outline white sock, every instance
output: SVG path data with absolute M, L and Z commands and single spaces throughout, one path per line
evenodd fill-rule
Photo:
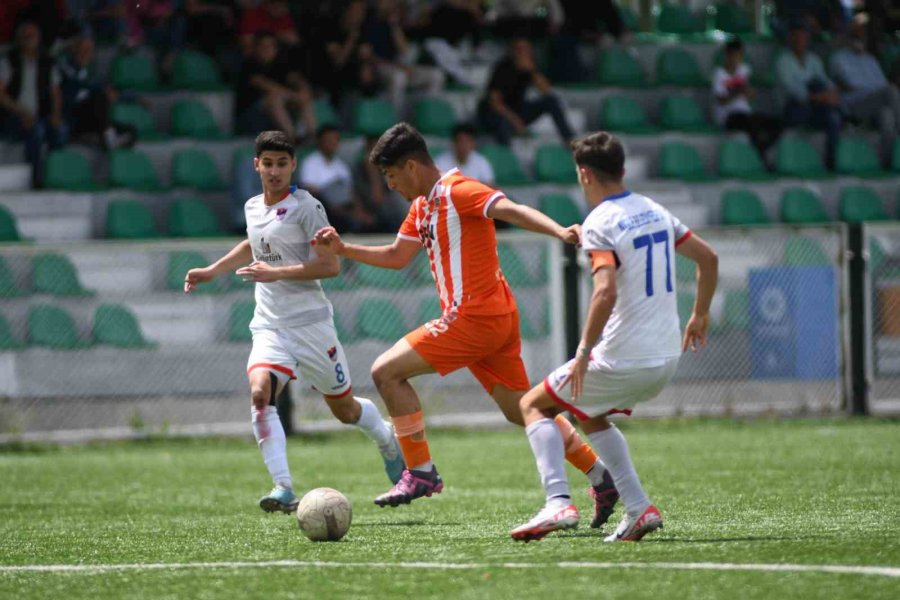
M 604 474 L 607 470 L 606 465 L 598 458 L 594 465 L 586 474 L 590 481 L 592 486 L 600 486 L 603 482 Z
M 251 411 L 253 432 L 262 453 L 265 464 L 275 484 L 292 490 L 292 480 L 288 465 L 286 453 L 286 438 L 284 430 L 275 406 L 267 406 L 264 410 L 258 410 L 254 407 Z
M 359 418 L 355 425 L 357 427 L 380 447 L 388 445 L 393 440 L 393 434 L 389 426 L 383 419 L 374 403 L 369 399 L 358 397 L 353 397 L 361 408 L 361 413 Z
M 629 515 L 634 517 L 638 516 L 651 504 L 642 486 L 630 457 L 627 443 L 621 432 L 613 425 L 609 429 L 589 434 L 589 438 L 595 450 L 604 460 L 627 511 Z
M 554 420 L 545 418 L 532 423 L 526 427 L 526 433 L 535 457 L 542 484 L 545 490 L 548 505 L 553 497 L 570 496 L 569 487 L 564 465 L 565 461 L 565 451 L 561 433 Z

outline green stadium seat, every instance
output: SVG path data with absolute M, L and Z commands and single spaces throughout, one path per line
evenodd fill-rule
M 695 86 L 699 87 L 708 86 L 709 82 L 693 55 L 681 48 L 668 48 L 658 53 L 656 61 L 656 83 L 660 85 L 685 86 Z
M 849 186 L 841 189 L 839 197 L 839 219 L 844 222 L 855 223 L 867 221 L 882 221 L 888 219 L 881 199 L 875 191 L 866 186 Z
M 431 272 L 430 262 L 425 252 L 418 252 L 414 258 L 408 270 L 419 286 L 434 287 L 434 279 Z
M 157 345 L 145 339 L 138 321 L 134 314 L 125 306 L 117 304 L 105 304 L 97 307 L 94 314 L 93 329 L 95 343 L 115 346 L 121 348 L 147 348 Z
M 90 343 L 81 340 L 72 316 L 62 308 L 55 306 L 43 304 L 30 306 L 28 317 L 28 335 L 29 341 L 32 345 L 49 347 L 55 349 L 68 350 L 89 347 Z
M 892 153 L 892 157 L 891 170 L 895 173 L 900 173 L 900 136 L 895 141 L 893 146 Z
M 723 322 L 726 327 L 733 330 L 746 331 L 749 327 L 749 293 L 745 290 L 730 290 L 725 294 L 723 312 Z
M 577 184 L 577 176 L 573 159 L 569 150 L 561 145 L 553 144 L 546 144 L 540 146 L 537 150 L 535 158 L 535 174 L 537 179 L 543 182 L 563 184 Z
M 146 154 L 132 149 L 120 149 L 109 152 L 110 184 L 114 187 L 122 187 L 137 191 L 155 192 L 164 190 L 164 186 L 160 182 L 153 166 Z
M 5 206 L 0 205 L 0 242 L 12 242 L 23 241 L 18 229 L 15 217 Z
M 204 150 L 196 148 L 187 148 L 175 152 L 172 158 L 172 182 L 175 187 L 188 187 L 206 191 L 219 191 L 227 189 L 227 185 L 223 180 L 211 155 Z
M 696 282 L 696 273 L 697 265 L 690 259 L 676 252 L 676 281 L 680 283 L 692 283 Z
M 667 142 L 662 145 L 660 152 L 660 177 L 680 179 L 687 181 L 708 181 L 713 179 L 708 173 L 696 148 L 684 142 Z
M 511 186 L 528 184 L 530 181 L 528 177 L 525 173 L 517 157 L 509 147 L 497 144 L 487 144 L 480 148 L 480 152 L 492 166 L 495 176 L 497 186 Z
M 113 105 L 110 110 L 110 119 L 112 122 L 130 126 L 134 128 L 140 141 L 158 141 L 167 137 L 159 131 L 150 112 L 141 105 L 136 103 L 130 103 L 118 102 Z
M 171 129 L 174 136 L 211 140 L 221 140 L 229 137 L 219 127 L 211 111 L 204 103 L 194 100 L 186 100 L 175 103 L 171 110 Z
M 542 333 L 532 322 L 525 311 L 520 310 L 519 315 L 520 337 L 524 340 L 535 340 L 544 337 Z
M 882 167 L 878 156 L 875 150 L 865 139 L 841 136 L 837 145 L 835 161 L 835 170 L 841 174 L 867 178 L 878 177 L 886 175 Z
M 754 28 L 752 18 L 743 8 L 732 3 L 720 3 L 716 5 L 715 29 L 733 34 L 747 34 L 752 33 Z
M 528 270 L 520 255 L 514 247 L 507 243 L 499 243 L 497 248 L 501 269 L 507 281 L 514 289 L 518 287 L 535 287 L 543 283 Z
M 149 91 L 156 91 L 160 89 L 158 76 L 152 59 L 148 56 L 137 53 L 124 53 L 116 56 L 113 60 L 110 73 L 110 82 L 116 88 L 124 90 Z
M 94 295 L 93 291 L 85 289 L 80 282 L 76 268 L 65 255 L 48 253 L 34 256 L 32 260 L 32 278 L 35 292 L 60 296 L 87 296 Z
M 252 334 L 249 328 L 250 323 L 254 315 L 256 306 L 255 300 L 238 300 L 231 305 L 229 310 L 228 331 L 228 340 L 235 342 L 247 342 L 252 341 Z
M 623 96 L 609 96 L 603 100 L 601 107 L 601 121 L 605 129 L 618 132 L 638 134 L 647 134 L 657 132 L 658 128 L 652 126 L 648 122 L 644 109 L 638 102 L 631 98 Z
M 24 345 L 16 339 L 12 332 L 9 322 L 4 315 L 0 312 L 0 351 L 16 350 L 22 348 Z
M 423 324 L 442 316 L 442 312 L 439 298 L 434 295 L 430 295 L 423 299 L 420 304 L 418 318 L 419 322 Z
M 403 337 L 407 331 L 401 311 L 389 300 L 373 298 L 362 299 L 357 311 L 357 331 L 360 337 L 375 339 L 387 342 L 394 342 Z
M 804 140 L 796 137 L 782 137 L 778 144 L 776 167 L 778 173 L 785 176 L 804 178 L 823 178 L 828 176 L 821 157 L 814 147 Z
M 169 254 L 166 275 L 166 289 L 183 291 L 185 274 L 191 269 L 208 266 L 209 262 L 200 252 L 187 250 L 185 251 L 174 251 Z M 224 290 L 223 278 L 218 278 L 212 281 L 200 284 L 194 289 L 193 293 L 218 293 Z
M 446 137 L 450 136 L 456 123 L 456 116 L 452 105 L 445 100 L 436 98 L 424 98 L 415 103 L 413 110 L 413 123 L 422 134 Z
M 785 243 L 784 258 L 784 264 L 788 266 L 825 266 L 833 264 L 818 241 L 812 238 L 805 236 L 794 236 L 787 239 Z
M 172 69 L 172 85 L 179 89 L 197 91 L 218 91 L 226 89 L 215 61 L 208 55 L 201 52 L 187 50 L 180 52 L 174 59 Z
M 693 313 L 693 307 L 695 302 L 696 296 L 695 292 L 691 291 L 685 291 L 683 292 L 678 292 L 676 297 L 677 309 L 680 324 L 682 328 L 686 325 Z
M 149 208 L 138 200 L 124 199 L 126 200 L 113 200 L 108 203 L 106 217 L 106 237 L 113 239 L 144 239 L 161 237 Z
M 612 47 L 601 52 L 598 62 L 597 78 L 599 83 L 609 86 L 630 87 L 644 87 L 647 83 L 646 74 L 636 56 L 623 47 Z
M 355 332 L 348 331 L 339 312 L 335 312 L 333 316 L 333 321 L 338 338 L 341 342 L 345 344 L 355 339 Z
M 345 265 L 342 265 L 342 270 L 336 277 L 332 277 L 321 279 L 320 282 L 325 291 L 336 291 L 348 289 L 352 287 L 350 283 L 347 279 Z
M 87 158 L 77 151 L 70 148 L 64 148 L 49 152 L 45 165 L 44 187 L 48 189 L 58 189 L 68 191 L 95 191 L 103 188 L 94 179 L 91 166 Z
M 561 194 L 557 193 L 544 195 L 539 198 L 539 210 L 560 224 L 566 227 L 573 225 L 582 223 L 585 217 L 579 207 L 568 194 Z
M 704 29 L 702 22 L 685 6 L 669 3 L 663 3 L 657 17 L 656 28 L 659 33 L 686 35 L 702 32 Z
M 765 208 L 757 193 L 748 189 L 733 189 L 722 192 L 721 201 L 721 221 L 723 225 L 755 225 L 768 224 L 770 220 Z
M 663 128 L 678 131 L 703 133 L 719 131 L 709 123 L 700 106 L 691 96 L 674 95 L 663 98 L 660 105 L 660 123 Z
M 213 237 L 226 235 L 220 226 L 213 212 L 203 203 L 194 199 L 177 199 L 170 205 L 168 213 L 168 223 L 167 230 L 169 235 L 175 237 Z
M 784 190 L 780 200 L 780 212 L 782 221 L 791 224 L 807 224 L 828 222 L 829 218 L 818 196 L 812 191 L 805 188 L 796 187 Z
M 329 101 L 324 99 L 318 99 L 314 101 L 314 112 L 318 126 L 328 125 L 340 128 L 342 124 L 340 119 L 336 111 Z
M 719 146 L 718 159 L 719 173 L 721 177 L 755 181 L 771 180 L 774 176 L 767 171 L 757 151 L 750 143 L 743 140 L 727 139 Z
M 12 298 L 27 295 L 27 291 L 17 285 L 17 278 L 5 259 L 0 255 L 0 298 Z
M 393 105 L 385 100 L 374 98 L 358 100 L 353 109 L 353 128 L 356 133 L 366 136 L 379 136 L 396 123 L 398 119 Z
M 411 283 L 402 270 L 381 268 L 361 263 L 356 265 L 355 274 L 355 281 L 360 285 L 386 289 L 392 289 L 401 291 L 410 287 Z

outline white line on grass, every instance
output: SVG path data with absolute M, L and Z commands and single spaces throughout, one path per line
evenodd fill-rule
M 758 563 L 718 563 L 706 562 L 690 563 L 668 562 L 568 562 L 546 563 L 488 563 L 384 562 L 338 562 L 283 560 L 281 561 L 234 562 L 153 563 L 143 564 L 91 564 L 23 565 L 0 566 L 0 573 L 99 573 L 121 571 L 133 571 L 203 569 L 248 569 L 277 567 L 286 568 L 348 568 L 446 570 L 525 569 L 553 567 L 568 569 L 636 569 L 722 571 L 781 572 L 808 572 L 842 574 L 875 575 L 890 577 L 900 577 L 900 567 L 849 565 L 772 564 Z

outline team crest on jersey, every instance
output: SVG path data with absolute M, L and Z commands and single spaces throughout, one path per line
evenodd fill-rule
M 327 353 L 330 359 L 334 362 L 336 362 L 337 358 L 337 350 L 336 346 L 331 346 L 327 351 Z
M 279 220 L 283 220 L 287 213 L 288 208 L 278 208 L 276 211 L 276 219 Z

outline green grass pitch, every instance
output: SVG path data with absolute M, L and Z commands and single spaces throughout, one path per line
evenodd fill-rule
M 681 570 L 661 563 L 754 563 L 900 567 L 900 422 L 877 420 L 724 421 L 627 421 L 622 425 L 646 488 L 665 516 L 665 529 L 637 544 L 602 544 L 601 534 L 588 528 L 591 508 L 582 474 L 570 470 L 570 479 L 583 520 L 581 528 L 526 545 L 513 542 L 507 532 L 539 509 L 543 495 L 523 431 L 430 431 L 433 452 L 446 484 L 444 494 L 395 509 L 378 509 L 370 500 L 389 486 L 373 446 L 358 432 L 289 439 L 289 457 L 298 489 L 327 486 L 342 490 L 354 504 L 353 524 L 346 538 L 338 543 L 311 543 L 301 535 L 292 516 L 263 514 L 255 501 L 270 485 L 255 444 L 249 439 L 163 440 L 56 448 L 0 448 L 0 598 L 193 598 L 513 598 L 721 598 L 762 599 L 825 598 L 900 598 L 900 577 L 859 573 Z M 8 570 L 13 565 L 158 564 L 159 568 L 112 571 L 44 572 Z M 290 564 L 279 566 L 187 566 L 183 563 L 280 561 L 320 561 L 328 565 Z M 559 568 L 554 564 L 571 561 L 614 564 Z M 401 562 L 431 563 L 431 568 L 400 566 Z M 653 563 L 648 568 L 618 565 L 623 563 Z M 467 563 L 464 569 L 435 567 Z

